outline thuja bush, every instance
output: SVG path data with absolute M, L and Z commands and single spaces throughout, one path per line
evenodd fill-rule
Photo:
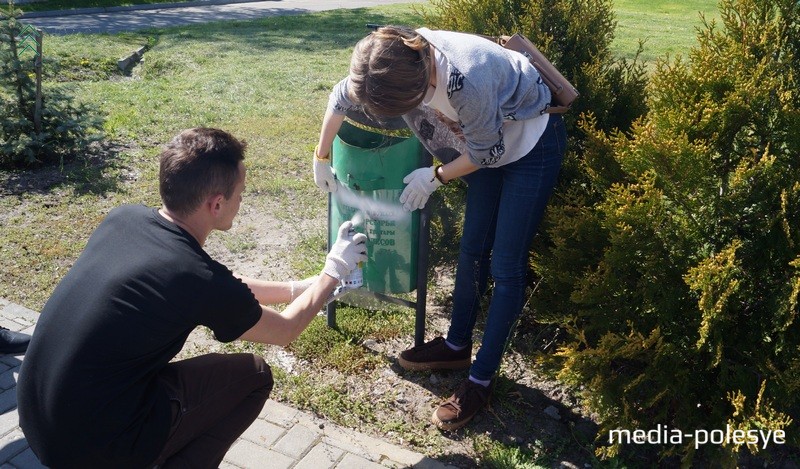
M 40 128 L 35 125 L 36 82 L 35 53 L 29 50 L 20 50 L 19 37 L 25 27 L 17 20 L 18 14 L 12 6 L 0 12 L 0 115 L 4 116 L 0 123 L 0 168 L 30 167 L 36 165 L 58 163 L 86 153 L 90 144 L 102 138 L 100 133 L 101 123 L 97 113 L 84 104 L 75 103 L 72 97 L 59 87 L 43 87 L 41 102 Z
M 794 0 L 720 0 L 720 24 L 705 21 L 698 31 L 698 44 L 685 57 L 658 63 L 648 86 L 648 111 L 627 133 L 605 130 L 601 117 L 584 114 L 578 125 L 586 135 L 581 172 L 597 201 L 587 206 L 585 198 L 576 197 L 552 208 L 546 241 L 539 244 L 532 267 L 543 280 L 533 302 L 538 315 L 567 329 L 570 339 L 559 352 L 560 377 L 585 388 L 585 398 L 603 422 L 599 438 L 607 438 L 609 429 L 653 429 L 660 425 L 689 432 L 700 429 L 785 431 L 788 446 L 797 447 L 800 388 L 800 325 L 798 319 L 800 288 L 800 36 L 800 5 Z M 763 441 L 727 439 L 722 445 L 671 442 L 658 448 L 659 457 L 682 457 L 684 464 L 714 459 L 730 466 L 746 452 L 763 454 Z M 636 448 L 611 445 L 600 449 L 602 455 L 628 454 Z

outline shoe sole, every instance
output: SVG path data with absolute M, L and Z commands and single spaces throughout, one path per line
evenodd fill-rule
M 471 421 L 475 414 L 464 419 L 456 422 L 445 422 L 440 420 L 436 415 L 437 409 L 432 413 L 431 421 L 435 426 L 441 430 L 448 431 L 453 431 L 458 429 L 464 426 Z
M 398 356 L 398 362 L 400 366 L 406 370 L 413 371 L 442 370 L 464 370 L 469 368 L 471 364 L 471 359 L 466 359 L 458 361 L 423 362 L 414 362 L 408 361 Z

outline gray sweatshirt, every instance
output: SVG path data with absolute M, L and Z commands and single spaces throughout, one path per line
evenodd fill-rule
M 549 105 L 551 97 L 550 91 L 541 79 L 538 72 L 523 55 L 506 49 L 490 41 L 471 34 L 443 31 L 433 31 L 426 28 L 416 30 L 431 43 L 448 61 L 448 78 L 447 90 L 448 100 L 457 113 L 464 140 L 459 139 L 446 124 L 438 119 L 433 111 L 422 105 L 402 117 L 430 152 L 446 163 L 462 153 L 468 153 L 472 162 L 483 167 L 498 166 L 506 152 L 503 137 L 503 122 L 507 120 L 526 120 L 542 116 Z M 345 78 L 335 86 L 329 100 L 329 109 L 338 114 L 344 114 L 359 110 L 358 106 L 349 99 L 347 88 L 349 80 Z

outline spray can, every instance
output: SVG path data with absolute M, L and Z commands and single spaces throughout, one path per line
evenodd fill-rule
M 352 289 L 359 288 L 363 285 L 363 270 L 362 265 L 363 263 L 359 262 L 357 268 L 353 270 L 350 274 L 344 277 L 341 282 L 342 286 L 348 289 Z
M 360 288 L 363 284 L 363 263 L 359 262 L 356 268 L 348 275 L 343 278 L 341 282 L 342 287 L 346 289 L 351 289 Z M 351 236 L 355 234 L 355 229 L 351 227 L 347 234 L 351 235 Z
M 350 274 L 342 278 L 340 283 L 333 291 L 327 299 L 325 303 L 326 305 L 331 302 L 339 298 L 352 290 L 357 289 L 363 286 L 363 275 L 362 262 L 359 262 L 357 268 L 353 270 Z

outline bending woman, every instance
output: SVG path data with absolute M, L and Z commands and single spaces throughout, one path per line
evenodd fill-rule
M 441 429 L 452 430 L 465 425 L 488 401 L 492 381 L 499 368 L 505 344 L 524 305 L 530 246 L 557 178 L 565 150 L 566 134 L 561 115 L 547 113 L 552 94 L 526 57 L 480 37 L 465 33 L 387 26 L 379 28 L 357 43 L 352 56 L 349 75 L 333 88 L 314 155 L 314 180 L 321 189 L 335 192 L 337 185 L 330 163 L 330 147 L 348 111 L 359 110 L 378 119 L 402 116 L 426 148 L 443 163 L 415 170 L 407 175 L 400 201 L 409 212 L 423 207 L 434 190 L 458 177 L 467 183 L 465 216 L 454 289 L 451 322 L 447 335 L 401 352 L 398 362 L 406 370 L 469 369 L 469 376 L 448 399 L 435 410 L 431 421 Z M 489 273 L 495 282 L 481 344 L 472 362 L 472 338 L 482 295 L 486 292 Z

